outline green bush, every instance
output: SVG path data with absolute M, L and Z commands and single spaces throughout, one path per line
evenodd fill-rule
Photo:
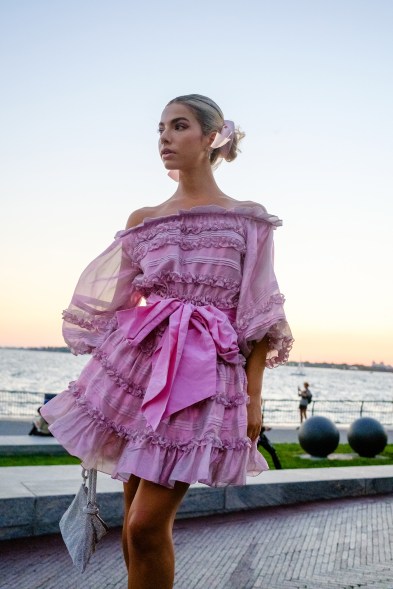
M 363 458 L 354 453 L 349 444 L 339 444 L 334 454 L 349 454 L 353 456 L 352 460 L 334 459 L 329 458 L 323 459 L 305 459 L 300 456 L 306 454 L 299 444 L 293 443 L 275 443 L 274 446 L 282 465 L 283 469 L 314 468 L 341 467 L 379 465 L 384 465 L 393 464 L 393 445 L 387 445 L 383 453 L 374 458 Z M 262 449 L 261 452 L 266 459 L 271 469 L 275 469 L 269 453 Z

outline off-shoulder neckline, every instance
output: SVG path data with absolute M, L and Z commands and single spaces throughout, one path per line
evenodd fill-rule
M 282 225 L 282 221 L 276 216 L 268 213 L 263 205 L 250 201 L 245 201 L 245 204 L 239 204 L 229 208 L 214 204 L 204 205 L 197 205 L 187 209 L 180 209 L 176 212 L 166 215 L 154 217 L 145 217 L 139 224 L 127 229 L 121 230 L 116 233 L 116 237 L 120 237 L 152 224 L 188 215 L 211 214 L 240 215 L 270 224 L 275 228 Z

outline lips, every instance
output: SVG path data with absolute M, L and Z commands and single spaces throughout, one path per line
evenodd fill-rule
M 161 157 L 172 155 L 176 152 L 174 152 L 168 149 L 165 149 L 161 151 Z

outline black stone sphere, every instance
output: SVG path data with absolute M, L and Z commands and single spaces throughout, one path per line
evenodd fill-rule
M 326 457 L 336 449 L 339 443 L 340 436 L 339 431 L 333 422 L 327 418 L 322 416 L 313 416 L 304 421 L 299 430 L 298 437 L 300 446 L 309 454 L 316 457 Z
M 352 423 L 347 433 L 348 441 L 352 449 L 362 457 L 374 457 L 379 453 L 383 451 L 387 443 L 388 439 L 386 432 L 380 422 L 373 418 L 367 417 L 362 417 Z

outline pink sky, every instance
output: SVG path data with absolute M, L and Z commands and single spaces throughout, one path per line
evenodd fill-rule
M 81 270 L 110 243 L 116 231 L 124 227 L 131 210 L 165 201 L 175 188 L 167 177 L 157 154 L 157 127 L 163 107 L 172 97 L 195 91 L 212 97 L 246 133 L 240 156 L 231 164 L 224 163 L 215 174 L 221 189 L 235 199 L 257 201 L 285 221 L 276 233 L 276 266 L 278 281 L 287 300 L 286 312 L 296 340 L 291 359 L 356 363 L 393 362 L 392 262 L 393 176 L 393 91 L 391 71 L 393 3 L 385 0 L 314 2 L 307 0 L 272 2 L 228 3 L 221 0 L 206 4 L 210 24 L 220 23 L 212 44 L 199 37 L 206 28 L 206 13 L 199 4 L 168 11 L 166 3 L 156 3 L 153 20 L 149 3 L 124 2 L 98 3 L 92 11 L 89 3 L 79 3 L 77 13 L 71 4 L 45 1 L 37 2 L 7 2 L 1 6 L 0 37 L 7 50 L 0 55 L 2 78 L 0 151 L 3 165 L 0 180 L 1 232 L 0 346 L 61 345 L 61 312 L 68 304 Z M 176 42 L 176 64 L 168 64 L 161 51 L 168 30 Z M 200 39 L 197 52 L 189 38 Z M 224 38 L 224 52 L 216 44 Z

